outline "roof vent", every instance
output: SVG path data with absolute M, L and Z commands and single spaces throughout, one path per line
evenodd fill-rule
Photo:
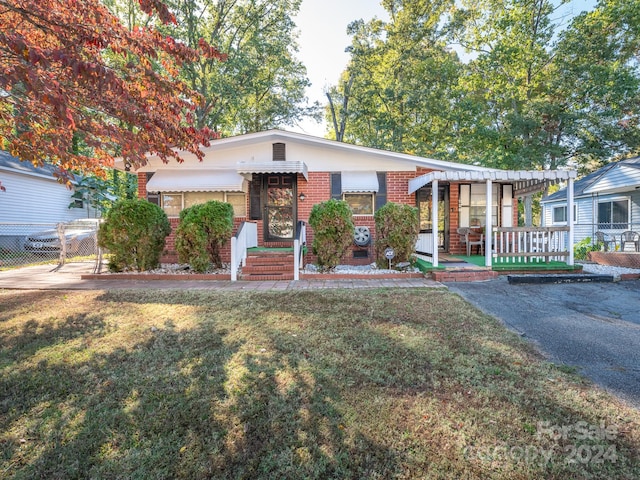
M 273 161 L 285 161 L 286 159 L 286 149 L 285 151 L 286 144 L 284 143 L 273 143 L 272 148 L 273 146 Z

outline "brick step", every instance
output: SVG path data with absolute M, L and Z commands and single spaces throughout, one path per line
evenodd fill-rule
M 293 265 L 294 261 L 293 257 L 291 254 L 290 256 L 282 257 L 255 256 L 248 256 L 246 260 L 246 264 L 257 265 L 285 264 Z
M 293 271 L 293 264 L 289 265 L 274 264 L 264 265 L 251 265 L 247 264 L 246 266 L 242 267 L 243 274 L 260 273 L 266 273 L 271 272 L 275 273 L 280 272 L 285 272 L 289 273 Z
M 253 251 L 249 250 L 247 253 L 248 256 L 267 257 L 274 257 L 293 256 L 293 250 L 275 250 Z
M 249 274 L 247 275 L 243 273 L 241 276 L 241 280 L 248 281 L 259 281 L 272 280 L 276 281 L 285 280 L 293 280 L 294 277 L 293 273 L 285 274 L 286 273 L 278 274 L 269 273 L 263 274 Z
M 498 272 L 484 269 L 463 269 L 459 270 L 448 270 L 432 272 L 432 277 L 435 281 L 442 282 L 469 282 L 484 281 L 496 278 L 499 276 Z

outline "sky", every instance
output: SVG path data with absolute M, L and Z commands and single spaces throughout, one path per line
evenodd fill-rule
M 310 102 L 319 101 L 323 106 L 326 102 L 325 88 L 338 82 L 340 75 L 345 68 L 349 58 L 345 50 L 350 44 L 350 37 L 346 34 L 347 25 L 353 21 L 359 19 L 369 20 L 376 16 L 380 18 L 388 18 L 385 11 L 378 0 L 303 0 L 299 14 L 293 18 L 300 32 L 298 43 L 300 52 L 298 56 L 307 68 L 308 77 L 312 84 L 307 93 Z M 326 130 L 324 122 L 317 123 L 309 119 L 296 128 L 287 127 L 294 131 L 324 137 Z
M 336 84 L 350 57 L 344 51 L 350 44 L 350 37 L 346 34 L 347 25 L 355 20 L 362 19 L 367 21 L 375 17 L 388 20 L 388 15 L 378 0 L 303 0 L 299 13 L 294 19 L 299 31 L 299 49 L 298 58 L 306 65 L 308 77 L 312 85 L 306 92 L 310 103 L 317 101 L 324 106 L 326 102 L 325 89 L 331 85 Z M 557 12 L 557 18 L 566 23 L 574 15 L 584 10 L 592 9 L 597 0 L 574 0 Z M 307 119 L 297 127 L 287 127 L 288 130 L 324 137 L 327 130 L 324 120 L 319 123 Z

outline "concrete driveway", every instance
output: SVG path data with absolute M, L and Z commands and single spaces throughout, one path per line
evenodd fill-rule
M 500 319 L 510 328 L 536 344 L 541 352 L 552 361 L 578 367 L 580 372 L 604 388 L 640 408 L 640 280 L 611 283 L 535 284 L 510 285 L 504 276 L 488 282 L 447 284 L 450 290 L 458 294 L 487 313 Z

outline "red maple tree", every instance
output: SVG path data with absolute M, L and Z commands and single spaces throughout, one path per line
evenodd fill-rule
M 213 136 L 211 130 L 194 128 L 193 110 L 202 99 L 177 77 L 180 66 L 203 55 L 224 59 L 224 55 L 202 40 L 196 51 L 150 27 L 129 30 L 98 0 L 0 0 L 0 147 L 22 160 L 38 165 L 48 162 L 59 167 L 58 179 L 68 182 L 72 171 L 102 173 L 101 166 L 112 166 L 116 156 L 134 168 L 146 164 L 146 155 L 155 154 L 167 163 L 171 158 L 181 162 L 180 151 L 192 152 L 202 159 L 201 145 L 206 146 Z M 148 15 L 157 15 L 163 23 L 175 22 L 175 18 L 161 0 L 137 0 Z

